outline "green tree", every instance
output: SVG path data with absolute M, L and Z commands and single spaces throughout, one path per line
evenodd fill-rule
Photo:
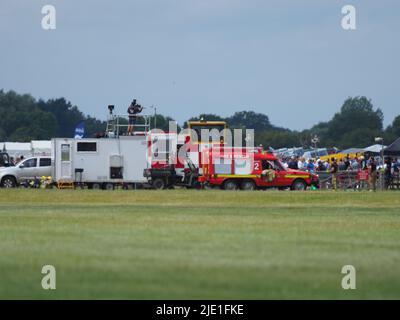
M 60 98 L 56 99 L 51 99 L 46 102 L 42 100 L 39 100 L 38 105 L 40 109 L 46 112 L 52 113 L 55 117 L 57 122 L 57 137 L 73 137 L 76 125 L 80 122 L 86 119 L 85 115 L 75 106 L 68 101 L 64 98 Z
M 155 128 L 163 130 L 164 132 L 168 132 L 169 130 L 169 122 L 172 121 L 176 121 L 172 118 L 167 116 L 160 115 L 162 114 L 157 114 L 156 117 L 151 117 L 151 128 Z M 178 131 L 180 130 L 179 124 L 177 127 Z
M 295 147 L 300 145 L 299 133 L 288 130 L 271 130 L 269 131 L 265 131 L 256 133 L 255 140 L 255 145 L 263 145 L 265 149 L 271 147 L 275 149 L 289 147 Z
M 35 99 L 29 95 L 19 95 L 13 91 L 5 92 L 0 89 L 0 128 L 2 128 L 2 136 L 3 140 L 20 141 L 29 141 L 35 139 L 48 139 L 54 136 L 57 127 L 55 118 L 52 114 L 45 112 L 39 108 Z
M 226 120 L 229 124 L 230 127 L 235 128 L 253 129 L 257 132 L 258 131 L 264 131 L 273 129 L 268 116 L 264 114 L 260 113 L 256 113 L 252 111 L 240 111 L 242 112 L 237 112 Z
M 393 133 L 394 134 L 398 137 L 400 137 L 400 115 L 398 115 L 393 121 L 392 125 L 391 126 L 391 130 Z
M 384 138 L 388 145 L 389 144 L 395 140 L 400 137 L 400 115 L 398 115 L 393 121 L 391 125 L 389 125 L 385 131 Z
M 354 97 L 346 100 L 341 108 L 340 112 L 336 113 L 332 119 L 332 120 L 328 122 L 326 133 L 321 136 L 321 144 L 330 146 L 337 145 L 338 147 L 345 148 L 359 146 L 365 146 L 373 143 L 374 137 L 378 134 L 382 133 L 383 125 L 383 113 L 379 108 L 375 110 L 373 105 L 370 100 L 365 97 Z
M 87 116 L 85 120 L 86 133 L 86 137 L 92 137 L 96 135 L 104 132 L 106 128 L 106 121 L 102 121 L 97 119 L 93 117 Z

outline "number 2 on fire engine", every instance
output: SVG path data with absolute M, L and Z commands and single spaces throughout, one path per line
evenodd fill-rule
M 259 167 L 260 163 L 258 162 L 254 162 L 254 170 L 257 171 L 259 170 Z

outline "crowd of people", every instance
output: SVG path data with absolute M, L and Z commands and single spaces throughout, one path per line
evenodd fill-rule
M 332 185 L 333 189 L 337 189 L 337 181 L 339 172 L 354 171 L 360 171 L 365 170 L 368 172 L 370 189 L 374 191 L 376 190 L 376 184 L 378 172 L 382 172 L 384 177 L 385 184 L 385 188 L 389 187 L 394 177 L 399 176 L 400 166 L 400 159 L 387 157 L 383 163 L 381 158 L 372 156 L 368 158 L 363 156 L 351 158 L 348 156 L 343 159 L 338 160 L 333 157 L 329 160 L 313 159 L 306 159 L 303 157 L 296 157 L 294 156 L 290 158 L 282 160 L 282 164 L 287 168 L 297 170 L 307 171 L 311 173 L 317 173 L 326 172 L 332 174 Z

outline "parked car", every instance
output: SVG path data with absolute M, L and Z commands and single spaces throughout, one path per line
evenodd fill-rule
M 0 183 L 1 187 L 7 188 L 11 188 L 15 187 L 25 180 L 33 179 L 36 177 L 47 176 L 51 176 L 51 157 L 31 157 L 33 158 L 28 158 L 22 161 L 15 166 L 0 168 Z

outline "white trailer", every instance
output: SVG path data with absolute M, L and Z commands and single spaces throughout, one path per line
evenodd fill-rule
M 90 188 L 99 188 L 112 189 L 117 184 L 135 185 L 147 183 L 147 179 L 143 175 L 144 170 L 148 168 L 147 135 L 126 136 L 120 136 L 116 138 L 83 139 L 67 138 L 58 138 L 52 139 L 53 175 L 54 181 L 58 183 L 67 182 L 78 183 L 86 185 Z

